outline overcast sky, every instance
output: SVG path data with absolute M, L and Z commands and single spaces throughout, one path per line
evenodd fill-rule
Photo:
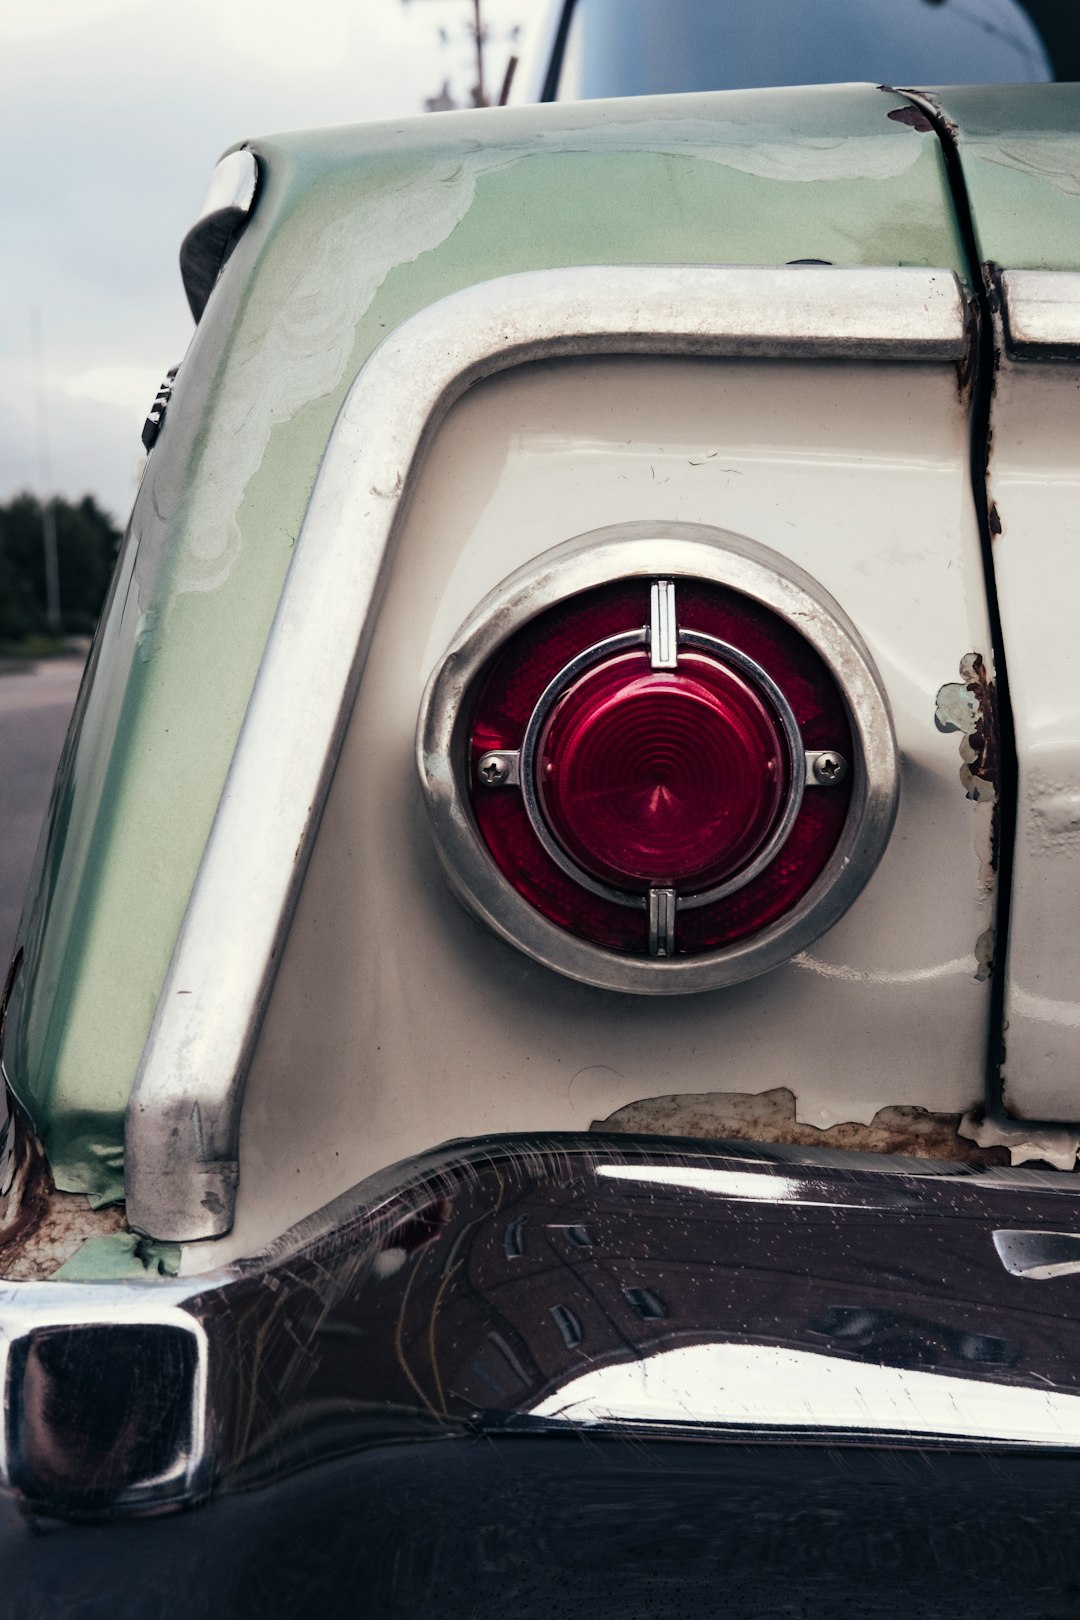
M 473 81 L 463 27 L 472 9 L 462 0 L 254 0 L 0 0 L 0 49 L 4 88 L 0 103 L 0 170 L 4 227 L 0 242 L 0 501 L 21 489 L 43 490 L 38 401 L 44 399 L 53 489 L 71 498 L 90 491 L 122 522 L 133 499 L 143 421 L 165 369 L 182 358 L 193 328 L 177 269 L 178 245 L 200 206 L 213 165 L 223 149 L 242 138 L 274 130 L 365 121 L 416 112 L 448 75 L 460 101 Z M 542 8 L 541 0 L 484 0 L 493 25 L 528 24 Z M 499 79 L 511 46 L 499 42 L 491 50 L 489 76 Z M 42 366 L 35 369 L 34 311 L 40 316 Z M 454 37 L 441 47 L 439 25 Z

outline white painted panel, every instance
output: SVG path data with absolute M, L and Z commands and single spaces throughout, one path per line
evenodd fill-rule
M 964 798 L 957 738 L 934 728 L 935 694 L 967 653 L 989 651 L 977 533 L 969 495 L 967 427 L 951 366 L 599 360 L 529 366 L 479 385 L 456 406 L 432 445 L 409 508 L 352 722 L 254 1060 L 244 1106 L 237 1224 L 229 1238 L 187 1252 L 186 1269 L 245 1254 L 370 1171 L 450 1138 L 505 1131 L 580 1130 L 633 1100 L 679 1091 L 794 1089 L 800 1118 L 815 1125 L 862 1119 L 891 1102 L 960 1111 L 981 1099 L 988 988 L 977 976 L 976 943 L 992 920 L 992 894 L 985 881 L 989 812 Z M 514 569 L 560 541 L 602 525 L 645 518 L 706 522 L 746 534 L 794 559 L 835 595 L 865 636 L 892 700 L 903 765 L 899 822 L 880 869 L 848 915 L 801 960 L 735 988 L 684 997 L 637 998 L 580 986 L 533 963 L 465 913 L 449 892 L 434 853 L 412 761 L 413 731 L 425 678 L 479 598 Z
M 1011 1112 L 1034 1119 L 1080 1120 L 1080 739 L 1080 637 L 1077 632 L 1077 603 L 1080 592 L 1080 369 L 1059 362 L 1004 362 L 993 401 L 990 488 L 1001 529 L 993 544 L 1019 765 L 1018 816 L 1006 989 L 1005 1100 Z

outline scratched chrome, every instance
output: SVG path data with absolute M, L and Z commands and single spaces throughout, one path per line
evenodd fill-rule
M 4 1482 L 32 1505 L 56 1514 L 144 1512 L 251 1485 L 371 1443 L 516 1431 L 696 1439 L 982 1449 L 1080 1447 L 1080 1330 L 1075 1277 L 1055 1272 L 1066 1237 L 1080 1244 L 1080 1183 L 1054 1173 L 738 1143 L 677 1146 L 652 1139 L 491 1137 L 434 1151 L 363 1182 L 253 1257 L 210 1276 L 140 1283 L 11 1285 L 0 1292 L 5 1401 L 0 1462 Z M 138 1385 L 128 1400 L 102 1398 L 131 1365 Z M 176 1440 L 139 1447 L 150 1414 Z M 128 1334 L 117 1364 L 102 1329 Z
M 335 423 L 304 520 L 224 788 L 145 1045 L 126 1115 L 125 1184 L 129 1223 L 152 1237 L 186 1241 L 223 1235 L 233 1225 L 242 1099 L 248 1068 L 370 643 L 400 512 L 425 445 L 456 399 L 481 378 L 533 360 L 597 354 L 689 355 L 949 363 L 962 358 L 967 348 L 966 298 L 954 273 L 945 270 L 774 266 L 596 266 L 518 273 L 459 291 L 416 314 L 390 333 L 360 372 Z

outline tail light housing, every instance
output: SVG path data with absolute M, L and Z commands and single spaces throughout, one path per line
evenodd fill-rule
M 763 972 L 802 948 L 837 920 L 864 886 L 887 843 L 897 807 L 896 749 L 887 702 L 868 654 L 840 607 L 800 570 L 750 540 L 699 525 L 602 530 L 557 548 L 492 592 L 461 631 L 428 682 L 418 728 L 418 766 L 438 845 L 451 882 L 468 905 L 503 937 L 554 969 L 605 988 L 654 994 L 709 989 Z

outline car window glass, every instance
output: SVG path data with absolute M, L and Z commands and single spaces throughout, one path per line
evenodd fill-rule
M 1080 6 L 1060 0 L 829 0 L 813 5 L 804 0 L 606 0 L 576 0 L 559 79 L 559 99 L 815 83 L 872 82 L 905 85 L 1030 82 L 1080 77 Z

